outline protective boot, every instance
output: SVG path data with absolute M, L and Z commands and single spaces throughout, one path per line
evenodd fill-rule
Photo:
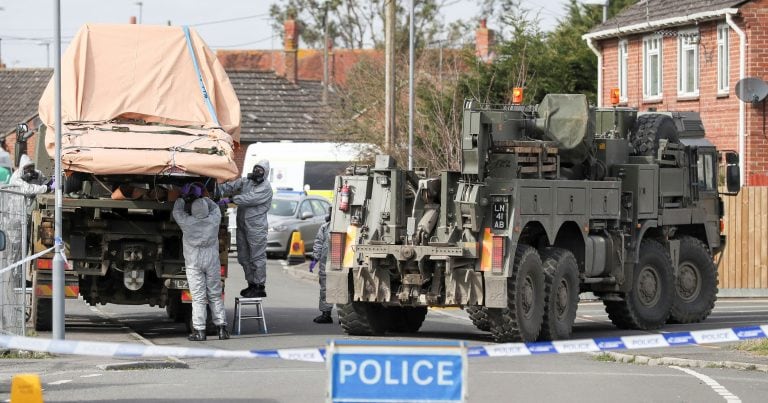
M 249 292 L 248 290 L 244 292 L 243 297 L 250 298 L 263 298 L 267 296 L 265 289 L 265 285 L 261 284 L 254 284 L 254 288 L 252 288 Z
M 195 329 L 188 337 L 189 342 L 190 341 L 205 341 L 207 340 L 206 331 L 204 330 L 199 330 Z
M 313 319 L 313 322 L 320 324 L 329 324 L 333 323 L 333 318 L 332 320 L 331 312 L 322 312 L 321 315 L 320 315 Z
M 230 334 L 227 328 L 227 326 L 223 325 L 219 326 L 218 327 L 218 336 L 219 340 L 225 340 L 230 338 Z
M 252 293 L 253 291 L 256 286 L 256 284 L 252 283 L 248 283 L 248 287 L 244 289 L 241 290 L 240 294 L 242 297 L 246 297 L 251 298 L 246 294 Z

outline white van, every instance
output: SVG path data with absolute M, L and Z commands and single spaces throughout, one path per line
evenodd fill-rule
M 267 176 L 274 190 L 289 190 L 298 191 L 307 190 L 307 194 L 323 196 L 331 202 L 333 195 L 333 187 L 335 176 L 343 173 L 344 169 L 376 149 L 374 145 L 358 143 L 300 142 L 283 141 L 279 142 L 260 142 L 249 145 L 247 149 L 242 172 L 244 177 L 252 171 L 254 165 L 259 161 L 265 159 L 270 162 L 270 171 Z

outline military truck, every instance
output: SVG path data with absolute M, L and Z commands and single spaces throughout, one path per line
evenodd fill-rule
M 170 213 L 185 184 L 197 183 L 209 194 L 215 194 L 217 183 L 239 176 L 232 149 L 239 133 L 239 103 L 225 72 L 213 54 L 195 32 L 177 27 L 129 25 L 86 25 L 78 33 L 62 59 L 62 168 L 65 174 L 60 180 L 63 188 L 62 240 L 67 261 L 65 272 L 65 298 L 81 298 L 90 305 L 104 304 L 145 305 L 165 308 L 170 317 L 191 327 L 191 298 L 185 273 L 181 231 Z M 52 323 L 52 253 L 37 258 L 32 264 L 33 306 L 32 320 L 37 330 L 49 330 Z M 40 117 L 44 123 L 37 134 L 34 159 L 38 169 L 48 176 L 53 176 L 54 135 L 53 86 L 51 82 L 40 100 Z M 31 218 L 31 243 L 34 254 L 54 246 L 54 194 L 37 195 Z M 218 232 L 222 280 L 227 276 L 229 238 L 225 219 Z M 26 144 L 18 144 L 16 149 L 26 149 Z
M 431 179 L 398 167 L 392 157 L 379 155 L 374 166 L 354 166 L 336 180 L 327 266 L 327 301 L 338 304 L 341 326 L 347 334 L 362 335 L 418 331 L 430 307 L 460 307 L 466 309 L 475 325 L 499 342 L 565 339 L 571 336 L 580 292 L 590 292 L 603 301 L 612 324 L 623 329 L 656 329 L 669 322 L 684 323 L 703 321 L 711 313 L 717 294 L 717 267 L 712 257 L 724 249 L 720 171 L 721 160 L 729 193 L 739 192 L 738 154 L 719 151 L 706 138 L 700 117 L 694 112 L 642 112 L 628 107 L 590 108 L 584 95 L 549 94 L 537 105 L 493 105 L 467 99 L 463 112 L 461 172 L 446 171 Z

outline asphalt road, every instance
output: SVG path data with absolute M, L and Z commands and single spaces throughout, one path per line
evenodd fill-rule
M 104 365 L 126 363 L 114 358 L 62 356 L 39 359 L 0 359 L 0 402 L 9 399 L 10 379 L 14 374 L 30 372 L 41 375 L 46 402 L 144 401 L 149 402 L 199 401 L 262 402 L 319 402 L 324 400 L 327 380 L 325 364 L 266 359 L 182 359 L 187 369 L 156 367 L 177 365 L 179 360 L 156 360 L 149 362 L 155 369 L 107 370 Z M 469 360 L 469 402 L 539 402 L 543 401 L 596 402 L 715 402 L 728 401 L 763 402 L 768 394 L 768 373 L 718 368 L 685 368 L 628 364 L 605 361 L 590 353 L 510 358 L 479 358 Z M 201 346 L 234 350 L 324 346 L 328 340 L 346 338 L 337 323 L 321 325 L 311 321 L 317 314 L 318 285 L 304 270 L 306 265 L 286 269 L 278 260 L 270 260 L 265 307 L 269 334 L 259 334 L 256 321 L 243 321 L 243 334 L 226 341 L 213 338 L 205 342 L 187 342 L 184 326 L 168 319 L 164 309 L 139 306 L 108 305 L 90 309 L 81 301 L 68 301 L 66 337 L 72 340 L 93 340 L 196 347 Z M 474 345 L 492 343 L 489 334 L 476 330 L 463 311 L 456 309 L 431 310 L 420 332 L 412 335 L 389 335 L 385 339 L 432 340 L 465 340 Z M 721 300 L 708 320 L 701 324 L 666 326 L 663 331 L 703 329 L 768 323 L 768 300 Z M 573 338 L 584 338 L 644 334 L 637 331 L 620 331 L 613 327 L 599 302 L 585 302 L 580 305 Z M 734 350 L 725 344 L 642 351 L 647 356 L 669 356 L 715 361 L 732 360 L 768 364 L 768 358 L 757 358 Z M 231 321 L 234 297 L 245 284 L 240 267 L 232 259 L 226 291 L 227 310 Z

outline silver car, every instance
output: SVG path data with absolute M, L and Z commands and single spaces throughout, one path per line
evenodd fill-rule
M 312 246 L 319 227 L 325 222 L 325 218 L 329 211 L 330 203 L 323 197 L 278 192 L 273 196 L 272 204 L 267 216 L 269 227 L 267 241 L 267 255 L 284 258 L 288 255 L 290 246 L 291 234 L 296 231 L 300 232 L 305 248 L 305 254 L 310 255 L 312 251 Z

